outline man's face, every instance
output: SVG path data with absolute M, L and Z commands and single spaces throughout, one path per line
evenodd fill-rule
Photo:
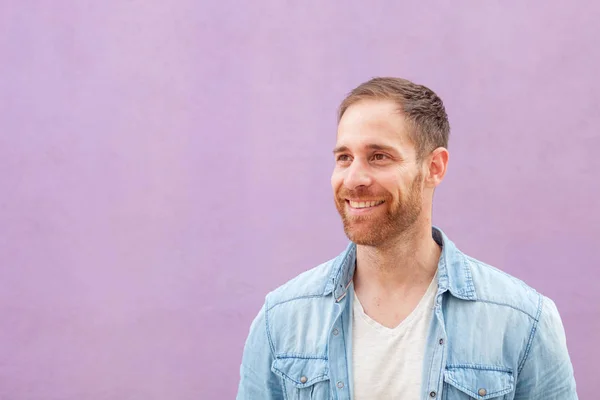
M 331 179 L 336 207 L 342 218 L 345 232 L 349 239 L 358 245 L 378 246 L 402 234 L 415 224 L 421 213 L 423 206 L 423 174 L 416 162 L 416 149 L 407 132 L 408 127 L 403 116 L 398 112 L 396 104 L 390 101 L 378 100 L 363 100 L 350 106 L 344 114 L 338 126 L 337 141 L 334 153 L 336 164 Z

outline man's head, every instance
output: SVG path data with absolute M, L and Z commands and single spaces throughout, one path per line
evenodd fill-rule
M 433 192 L 444 176 L 448 160 L 448 138 L 450 129 L 446 112 L 441 99 L 430 89 L 399 78 L 376 78 L 362 84 L 352 91 L 341 104 L 338 117 L 337 143 L 334 152 L 336 164 L 331 180 L 337 208 L 342 218 L 347 236 L 358 245 L 380 246 L 424 224 L 430 224 Z

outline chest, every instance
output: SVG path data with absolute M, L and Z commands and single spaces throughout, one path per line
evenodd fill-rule
M 415 315 L 411 313 L 397 326 L 390 328 L 381 325 L 366 315 L 359 309 L 354 311 L 352 318 L 352 362 L 354 398 L 358 400 L 374 398 L 382 399 L 391 398 L 396 398 L 398 393 L 402 393 L 404 399 L 420 398 L 422 375 L 422 368 L 426 344 L 426 340 L 431 318 L 431 312 L 426 312 Z
M 377 324 L 390 329 L 396 328 L 411 315 L 418 305 L 420 298 L 415 297 L 397 298 L 384 298 L 376 296 L 355 296 L 354 301 L 354 312 L 362 314 Z
M 430 286 L 422 285 L 415 287 L 410 290 L 400 290 L 389 293 L 367 289 L 359 290 L 356 288 L 353 298 L 353 314 L 361 314 L 375 323 L 389 329 L 394 329 L 400 326 L 406 321 L 411 319 L 426 312 L 426 308 L 432 308 L 433 304 L 436 286 L 432 280 Z
M 442 307 L 432 306 L 432 315 L 423 317 L 427 329 L 414 336 L 424 340 L 424 347 L 417 339 L 378 346 L 384 336 L 376 338 L 356 334 L 357 325 L 353 310 L 353 301 L 340 304 L 334 308 L 335 314 L 317 312 L 326 308 L 326 303 L 308 313 L 312 321 L 311 325 L 287 324 L 275 330 L 279 335 L 274 337 L 275 352 L 278 356 L 273 366 L 273 372 L 279 377 L 287 399 L 345 399 L 361 399 L 360 394 L 373 390 L 384 394 L 377 397 L 363 395 L 363 398 L 385 398 L 386 389 L 398 393 L 408 393 L 416 388 L 418 395 L 404 398 L 431 398 L 435 400 L 464 400 L 475 398 L 511 400 L 514 393 L 516 376 L 523 349 L 527 346 L 527 336 L 521 333 L 532 331 L 530 318 L 510 308 L 483 302 L 466 302 L 459 300 L 449 300 Z M 353 300 L 355 294 L 351 293 L 346 300 Z M 410 325 L 412 330 L 418 330 L 415 325 Z M 399 325 L 405 325 L 406 319 Z

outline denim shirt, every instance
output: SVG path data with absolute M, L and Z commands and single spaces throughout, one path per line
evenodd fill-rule
M 439 228 L 433 227 L 433 237 L 442 248 L 438 269 L 438 288 L 422 366 L 414 366 L 422 370 L 421 400 L 514 399 L 577 400 L 573 370 L 567 349 L 564 329 L 557 309 L 553 301 L 537 292 L 518 279 L 462 253 Z M 353 298 L 353 275 L 356 263 L 356 244 L 350 243 L 345 251 L 337 257 L 296 277 L 267 295 L 264 305 L 252 323 L 243 353 L 237 400 L 353 399 L 351 305 Z

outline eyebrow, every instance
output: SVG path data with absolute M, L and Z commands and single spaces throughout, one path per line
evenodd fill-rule
M 370 150 L 371 150 L 392 152 L 397 154 L 398 152 L 394 147 L 390 146 L 375 144 L 370 144 L 365 147 Z M 339 146 L 335 148 L 334 147 L 333 153 L 335 154 L 343 152 L 348 152 L 349 148 L 346 146 Z

